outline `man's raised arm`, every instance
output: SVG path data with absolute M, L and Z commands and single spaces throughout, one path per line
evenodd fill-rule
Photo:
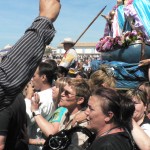
M 55 34 L 55 30 L 52 23 L 54 22 L 59 14 L 60 10 L 60 1 L 58 0 L 40 0 L 40 12 L 39 17 L 36 18 L 32 24 L 26 31 L 25 33 L 12 48 L 10 52 L 9 52 L 4 60 L 0 65 L 0 110 L 4 109 L 12 103 L 15 97 L 24 87 L 31 78 L 33 75 L 36 68 L 41 60 L 44 53 L 45 47 L 47 45 L 51 42 Z

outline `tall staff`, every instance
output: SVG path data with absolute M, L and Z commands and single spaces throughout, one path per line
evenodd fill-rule
M 79 37 L 74 44 L 75 45 L 83 35 L 89 28 L 100 15 L 101 15 L 104 10 L 105 10 L 106 6 L 97 14 L 97 15 L 88 26 Z

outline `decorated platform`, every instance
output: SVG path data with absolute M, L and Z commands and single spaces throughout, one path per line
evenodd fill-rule
M 148 70 L 147 66 L 142 67 L 138 65 L 140 61 L 146 59 L 150 59 L 150 26 L 146 23 L 150 21 L 150 18 L 148 10 L 150 10 L 150 0 L 127 0 L 125 4 L 124 1 L 119 1 L 115 7 L 109 12 L 108 16 L 102 15 L 106 20 L 106 24 L 104 33 L 104 37 L 100 38 L 96 45 L 96 50 L 101 53 L 101 58 L 100 62 L 96 62 L 100 65 L 105 63 L 111 68 L 113 68 L 113 76 L 117 71 L 117 75 L 114 76 L 116 80 L 117 84 L 116 83 L 116 88 L 120 88 L 124 89 L 133 88 L 137 87 L 141 82 L 149 80 L 148 77 Z M 114 60 L 116 65 L 115 67 L 112 65 Z M 135 73 L 131 68 L 136 68 Z M 134 76 L 139 75 L 137 78 Z M 120 76 L 124 76 L 121 79 Z M 132 66 L 130 69 L 130 65 Z M 141 6 L 141 8 L 138 7 Z

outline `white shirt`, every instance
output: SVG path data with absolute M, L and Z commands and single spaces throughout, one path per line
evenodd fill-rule
M 141 127 L 148 136 L 150 137 L 150 124 L 148 123 L 146 123 L 141 126 Z

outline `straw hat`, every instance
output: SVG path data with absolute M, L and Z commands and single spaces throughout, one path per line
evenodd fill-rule
M 75 42 L 70 38 L 65 38 L 63 42 L 61 44 L 69 43 L 70 44 L 74 44 Z

